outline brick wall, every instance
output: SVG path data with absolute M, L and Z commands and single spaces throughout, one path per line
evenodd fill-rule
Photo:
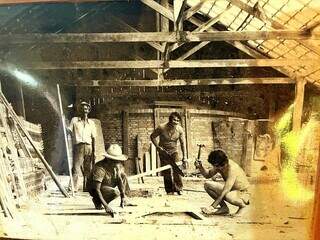
M 188 136 L 185 140 L 188 145 L 188 155 L 189 159 L 196 159 L 198 152 L 198 148 L 197 144 L 205 144 L 206 147 L 202 150 L 201 157 L 206 166 L 207 157 L 211 150 L 215 148 L 220 147 L 227 151 L 228 155 L 234 160 L 239 163 L 242 161 L 243 143 L 245 123 L 245 119 L 238 119 L 230 118 L 233 114 L 224 112 L 216 111 L 209 109 L 196 110 L 196 106 L 188 106 L 186 110 L 179 108 L 160 107 L 156 108 L 156 115 L 153 107 L 139 106 L 127 108 L 128 114 L 128 153 L 129 159 L 125 164 L 126 170 L 128 174 L 136 174 L 134 158 L 137 157 L 137 142 L 136 138 L 138 134 L 141 143 L 142 157 L 144 152 L 150 152 L 150 144 L 151 146 L 150 135 L 156 126 L 167 121 L 171 112 L 178 111 L 182 117 L 182 126 L 185 130 Z M 119 143 L 123 148 L 123 116 L 121 110 L 109 111 L 101 112 L 98 117 L 101 121 L 105 143 Z M 178 143 L 178 149 L 181 157 L 181 149 Z M 186 119 L 185 117 L 185 111 L 188 111 Z M 215 138 L 214 136 L 213 127 L 215 127 Z M 186 128 L 188 123 L 188 132 Z

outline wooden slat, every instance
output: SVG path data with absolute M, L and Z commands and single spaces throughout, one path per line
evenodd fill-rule
M 186 11 L 185 10 L 184 16 L 185 14 L 184 19 L 186 20 L 193 16 L 196 13 L 200 10 L 203 5 L 205 1 L 200 1 L 199 3 L 193 6 Z
M 154 170 L 157 168 L 157 153 L 156 148 L 153 143 L 152 145 L 151 143 L 151 169 Z M 152 176 L 156 176 L 156 173 L 153 173 Z
M 174 19 L 173 12 L 166 8 L 161 5 L 153 0 L 140 0 L 140 1 L 156 11 L 165 17 L 172 21 L 174 21 Z
M 187 0 L 175 0 L 174 2 L 173 0 L 174 10 L 174 24 L 175 30 L 182 30 L 181 28 L 183 27 L 182 24 L 183 19 L 184 15 L 184 9 L 186 1 Z
M 22 63 L 22 67 L 26 69 L 48 70 L 61 69 L 130 69 L 134 68 L 138 69 L 161 68 L 204 68 L 239 67 L 266 67 L 289 66 L 313 66 L 318 64 L 318 60 L 314 59 L 246 59 L 220 59 L 218 60 L 186 60 L 182 61 L 178 60 L 173 60 L 165 62 L 159 60 L 137 61 L 88 61 L 66 62 L 36 62 Z
M 107 16 L 114 20 L 118 22 L 123 26 L 129 30 L 129 31 L 136 32 L 141 32 L 139 31 L 138 30 L 127 23 L 125 22 L 121 19 L 110 14 L 111 15 Z M 154 42 L 145 42 L 148 44 L 152 47 L 156 49 L 161 52 L 165 51 L 164 50 L 160 43 Z
M 201 85 L 222 85 L 245 84 L 295 84 L 295 81 L 289 78 L 284 78 L 275 77 L 271 78 L 227 78 L 205 79 L 177 79 L 169 80 L 171 79 L 161 80 L 115 80 L 94 80 L 74 81 L 63 84 L 71 85 L 92 87 L 103 86 L 109 87 L 124 86 L 147 86 L 151 87 L 166 86 L 172 86 Z
M 263 54 L 259 51 L 248 46 L 239 41 L 226 41 L 227 43 L 245 53 L 250 56 L 254 58 L 269 58 L 269 56 Z M 296 78 L 298 74 L 294 74 L 291 72 L 287 70 L 282 67 L 277 67 L 276 70 L 277 70 L 291 78 Z M 191 23 L 197 26 L 200 26 L 204 23 L 198 19 L 194 17 L 191 17 L 189 20 Z M 216 28 L 212 27 L 206 31 L 211 32 L 217 32 L 218 30 Z
M 320 40 L 320 33 L 316 32 L 284 30 L 262 31 L 224 31 L 202 32 L 209 29 L 215 23 L 219 20 L 219 17 L 211 19 L 207 22 L 200 25 L 199 26 L 197 31 L 191 32 L 186 31 L 180 33 L 181 37 L 174 32 L 136 32 L 114 33 L 53 33 L 41 34 L 37 33 L 31 34 L 10 34 L 0 35 L 0 44 L 15 44 L 38 43 L 86 43 L 109 42 L 169 42 L 173 43 L 178 42 L 190 42 L 213 41 L 228 41 L 263 40 L 279 39 L 294 40 L 300 40 L 305 39 Z M 153 44 L 152 46 L 163 51 L 160 47 Z
M 296 94 L 294 103 L 293 120 L 293 131 L 299 131 L 301 127 L 301 124 L 303 109 L 304 95 L 305 81 L 301 79 L 298 79 L 296 85 Z

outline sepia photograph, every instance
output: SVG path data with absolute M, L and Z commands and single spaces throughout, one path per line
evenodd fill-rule
M 94 240 L 102 239 L 133 240 L 147 239 L 287 240 L 320 240 L 320 0 L 0 0 L 0 239 L 54 240 L 65 239 Z

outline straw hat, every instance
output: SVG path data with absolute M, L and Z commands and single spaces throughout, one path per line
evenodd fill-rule
M 91 106 L 88 102 L 84 101 L 81 101 L 79 105 L 79 107 L 85 105 L 89 107 L 89 110 L 91 110 Z
M 110 159 L 120 161 L 126 161 L 128 158 L 128 156 L 123 154 L 122 151 L 121 147 L 117 144 L 111 144 L 107 150 L 104 155 L 105 156 Z

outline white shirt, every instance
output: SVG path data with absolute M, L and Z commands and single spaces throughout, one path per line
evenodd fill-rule
M 79 117 L 73 117 L 71 121 L 68 129 L 72 134 L 73 145 L 74 144 L 75 144 L 83 143 L 92 145 L 92 138 L 96 138 L 96 130 L 95 123 L 91 119 L 87 119 L 86 121 Z

